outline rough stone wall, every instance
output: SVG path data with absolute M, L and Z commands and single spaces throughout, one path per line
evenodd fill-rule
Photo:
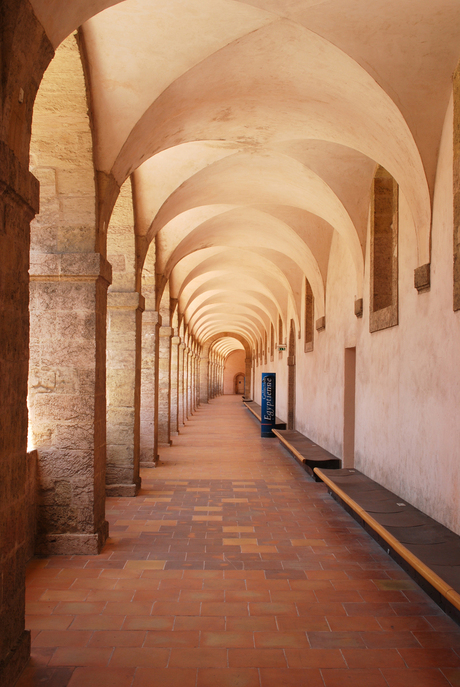
M 31 145 L 31 166 L 41 181 L 41 211 L 31 226 L 31 279 L 30 294 L 31 340 L 29 385 L 30 433 L 32 446 L 39 451 L 39 520 L 37 550 L 44 553 L 96 553 L 107 536 L 105 517 L 105 454 L 106 432 L 105 396 L 106 292 L 111 279 L 110 265 L 96 250 L 96 200 L 90 124 L 88 119 L 85 82 L 78 47 L 74 36 L 70 36 L 60 47 L 44 78 L 36 100 Z
M 0 318 L 7 326 L 0 327 L 0 417 L 2 440 L 0 448 L 0 684 L 4 687 L 12 686 L 28 660 L 30 639 L 29 633 L 24 630 L 24 601 L 25 567 L 30 551 L 27 510 L 24 505 L 28 494 L 27 424 L 28 314 L 28 279 L 29 223 L 38 209 L 38 184 L 28 170 L 28 156 L 33 103 L 42 75 L 54 51 L 26 0 L 4 0 L 0 5 L 0 43 L 2 47 L 2 76 L 0 90 L 0 252 L 2 259 L 0 286 Z
M 140 401 L 142 314 L 144 307 L 144 298 L 136 291 L 135 238 L 131 184 L 128 180 L 122 187 L 113 211 L 109 227 L 107 241 L 108 258 L 112 264 L 113 280 L 108 296 L 107 343 L 107 470 L 106 481 L 108 494 L 120 496 L 134 496 L 140 487 L 139 466 L 140 440 Z

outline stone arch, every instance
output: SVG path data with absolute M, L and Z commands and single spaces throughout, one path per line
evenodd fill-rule
M 200 398 L 202 403 L 208 402 L 207 390 L 208 386 L 208 382 L 207 378 L 208 372 L 208 368 L 207 363 L 210 349 L 213 343 L 224 337 L 232 337 L 239 341 L 243 346 L 246 354 L 245 365 L 245 397 L 251 398 L 252 388 L 251 378 L 252 364 L 252 348 L 247 339 L 238 333 L 230 332 L 221 332 L 211 336 L 203 343 L 201 353 L 200 380 Z

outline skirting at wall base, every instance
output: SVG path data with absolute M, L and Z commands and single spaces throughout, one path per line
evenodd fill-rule
M 122 484 L 106 485 L 106 497 L 133 497 L 137 495 L 139 491 L 141 485 L 140 481 L 132 484 Z
M 36 555 L 95 555 L 99 554 L 106 541 L 108 534 L 108 521 L 104 522 L 96 533 L 78 534 L 74 533 L 56 534 L 46 535 L 38 539 L 36 550 Z
M 30 631 L 25 630 L 22 634 L 19 642 L 16 646 L 6 657 L 0 664 L 0 685 L 7 687 L 14 685 L 25 668 L 29 660 L 30 654 L 30 642 L 31 644 Z

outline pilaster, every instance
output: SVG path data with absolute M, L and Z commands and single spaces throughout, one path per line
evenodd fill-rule
M 139 474 L 140 452 L 140 416 L 142 317 L 145 305 L 144 297 L 136 292 L 109 292 L 108 297 L 107 366 L 107 459 L 106 494 L 112 496 L 134 496 L 138 493 L 141 481 Z
M 161 324 L 161 317 L 158 311 L 144 311 L 142 325 L 142 354 L 141 377 L 140 422 L 140 468 L 154 468 L 158 461 L 158 424 L 156 420 L 158 416 L 158 370 L 159 348 L 159 332 Z

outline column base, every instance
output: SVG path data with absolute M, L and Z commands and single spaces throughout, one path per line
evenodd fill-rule
M 140 468 L 153 468 L 157 467 L 159 460 L 159 455 L 157 455 L 156 458 L 151 461 L 140 461 Z
M 134 497 L 138 494 L 141 484 L 140 479 L 139 482 L 130 484 L 116 484 L 106 485 L 106 497 Z
M 75 534 L 77 533 L 50 534 L 40 537 L 37 543 L 35 554 L 40 555 L 96 555 L 100 553 L 107 539 L 109 532 L 109 525 L 105 520 L 96 533 Z
M 17 645 L 14 647 L 0 664 L 0 684 L 4 687 L 12 687 L 17 681 L 19 677 L 27 665 L 30 655 L 30 646 L 31 640 L 30 635 L 30 631 L 24 630 Z
M 170 447 L 172 445 L 172 441 L 170 440 L 166 442 L 159 442 L 158 446 L 161 447 Z

